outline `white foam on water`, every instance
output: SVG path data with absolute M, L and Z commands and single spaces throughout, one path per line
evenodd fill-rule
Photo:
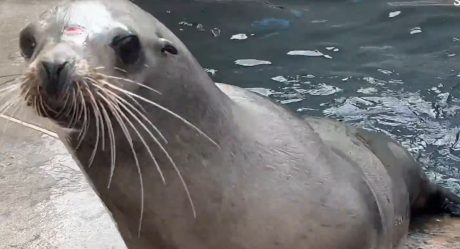
M 243 40 L 248 39 L 248 36 L 246 34 L 242 33 L 238 34 L 232 35 L 230 39 L 233 40 Z
M 248 67 L 262 65 L 268 65 L 273 64 L 270 61 L 254 59 L 237 59 L 239 60 L 235 60 L 235 64 Z
M 323 53 L 317 50 L 292 50 L 287 53 L 287 55 L 298 56 L 316 57 L 324 57 L 329 59 L 333 58 L 329 55 L 323 54 Z
M 390 12 L 388 16 L 390 17 L 388 18 L 393 18 L 401 14 L 403 12 L 399 11 L 392 11 L 394 12 Z

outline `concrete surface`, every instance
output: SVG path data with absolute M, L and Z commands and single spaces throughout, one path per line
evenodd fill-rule
M 95 249 L 112 248 L 121 249 L 126 247 L 120 237 L 108 212 L 91 189 L 78 168 L 60 141 L 55 138 L 29 128 L 13 123 L 9 123 L 0 117 L 0 249 L 18 248 L 23 249 L 46 249 L 59 248 L 65 249 L 82 248 Z M 17 47 L 19 30 L 30 20 L 38 16 L 40 12 L 55 2 L 51 0 L 0 0 L 0 75 L 20 72 L 22 60 L 19 55 Z M 51 128 L 44 120 L 32 119 L 25 111 L 20 117 L 46 128 Z M 0 78 L 0 83 L 6 80 Z
M 69 155 L 60 141 L 53 137 L 16 123 L 9 123 L 0 117 L 0 248 L 60 248 L 64 249 L 81 248 L 101 249 L 106 248 L 126 248 L 120 237 L 108 212 L 91 189 L 77 166 Z M 0 0 L 0 75 L 20 73 L 22 60 L 19 55 L 17 47 L 19 30 L 29 21 L 34 19 L 45 9 L 54 4 L 58 0 Z M 414 231 L 408 244 L 408 248 L 437 249 L 460 249 L 460 221 L 449 218 L 435 218 Z M 26 111 L 19 118 L 48 129 L 52 128 L 46 121 L 33 118 Z M 0 83 L 5 80 L 0 78 Z

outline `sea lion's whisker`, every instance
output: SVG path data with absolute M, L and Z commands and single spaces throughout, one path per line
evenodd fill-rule
M 76 126 L 80 121 L 83 114 L 82 105 L 82 103 L 80 103 L 79 98 L 78 98 L 80 94 L 79 89 L 76 89 L 75 98 L 74 103 L 75 101 L 75 110 L 72 116 L 72 118 L 69 127 L 71 127 L 75 128 Z
M 0 101 L 2 101 L 6 99 L 10 99 L 11 101 L 12 97 L 11 99 L 11 94 L 17 90 L 19 89 L 12 89 L 3 93 L 0 93 Z
M 49 116 L 47 110 L 47 108 L 45 108 L 44 102 L 41 94 L 38 94 L 38 98 L 37 103 L 38 101 L 39 106 L 38 108 L 44 112 L 40 112 L 40 113 L 46 115 L 44 116 Z M 39 87 L 37 83 L 36 88 L 37 88 L 37 92 L 39 91 Z
M 127 71 L 122 68 L 116 67 L 114 67 L 112 68 L 123 73 L 128 73 L 128 71 Z M 92 68 L 95 70 L 101 70 L 107 68 L 103 66 L 98 67 Z
M 141 209 L 139 221 L 138 233 L 138 237 L 140 237 L 141 230 L 144 210 L 144 187 L 142 173 L 138 158 L 135 150 L 132 138 L 128 129 L 120 116 L 118 112 L 114 107 L 114 105 L 113 105 L 102 96 L 101 99 L 104 100 L 114 116 L 123 132 L 130 146 L 135 162 L 139 177 L 140 184 L 141 200 Z
M 75 150 L 79 150 L 78 149 L 81 145 L 81 144 L 87 133 L 89 124 L 89 118 L 87 108 L 88 108 L 83 94 L 83 89 L 79 86 L 81 85 L 77 83 L 77 87 L 79 90 L 80 101 L 82 106 L 83 114 L 83 123 L 82 123 L 80 132 L 77 138 L 77 140 L 78 142 Z
M 164 183 L 166 183 L 164 176 L 158 163 L 150 148 L 138 130 L 130 120 L 125 114 L 118 106 L 113 103 L 111 105 L 115 108 L 116 108 L 119 114 L 131 127 L 138 136 L 141 141 L 147 150 L 147 151 L 152 159 L 157 168 L 158 171 L 163 182 Z M 103 93 L 97 92 L 98 96 L 105 100 L 106 103 L 110 102 L 108 97 L 101 94 Z M 135 115 L 132 117 L 137 118 Z M 123 107 L 125 106 L 121 105 L 119 105 Z M 148 129 L 147 130 L 149 133 Z
M 40 95 L 38 95 L 37 102 L 39 105 L 40 110 L 42 110 L 42 112 L 45 116 L 49 116 L 47 110 L 47 108 L 45 108 L 44 103 L 42 99 L 42 96 Z
M 135 81 L 130 79 L 113 76 L 108 75 L 100 73 L 95 73 L 95 75 L 105 77 L 105 78 L 119 80 L 125 82 L 134 84 L 140 86 L 149 90 L 160 95 L 162 95 L 162 93 L 155 89 L 142 83 Z
M 90 99 L 90 103 L 93 108 L 93 112 L 96 123 L 96 140 L 95 145 L 93 149 L 93 151 L 89 159 L 89 163 L 88 167 L 91 168 L 92 164 L 93 164 L 96 153 L 99 145 L 100 133 L 100 126 L 101 116 L 99 108 L 95 97 L 91 90 L 88 91 Z M 86 82 L 82 81 L 86 84 L 87 86 Z
M 67 128 L 73 128 L 75 124 L 77 113 L 78 115 L 78 108 L 79 106 L 77 100 L 77 90 L 74 88 L 72 88 L 72 95 L 71 100 L 72 98 L 72 103 L 71 107 L 72 107 L 69 112 L 68 115 L 70 118 Z
M 166 139 L 162 133 L 150 120 L 150 119 L 133 105 L 123 98 L 119 96 L 115 93 L 109 89 L 105 88 L 96 85 L 94 86 L 98 87 L 101 91 L 109 93 L 116 98 L 120 100 L 127 105 L 133 110 L 143 119 L 154 129 L 156 133 L 158 133 L 162 140 L 166 143 L 168 143 L 167 139 Z
M 4 92 L 18 90 L 16 89 L 21 87 L 20 86 L 19 84 L 12 84 L 10 85 L 9 85 L 5 87 L 0 88 L 0 93 Z M 12 89 L 14 90 L 11 90 Z
M 7 113 L 9 109 L 19 104 L 20 101 L 19 100 L 11 99 L 9 100 L 1 106 L 0 107 L 0 114 L 6 114 L 6 111 Z
M 120 109 L 119 113 L 124 117 L 127 122 L 129 122 L 134 131 L 135 131 L 141 140 L 143 144 L 147 150 L 148 153 L 154 163 L 161 178 L 164 184 L 166 181 L 163 173 L 156 159 L 147 143 L 146 143 L 144 139 L 135 127 L 126 115 Z M 152 137 L 157 141 L 158 141 L 154 135 L 151 132 L 135 114 L 128 109 L 125 105 L 115 98 L 116 103 L 127 111 L 137 122 L 143 126 L 143 127 L 147 132 Z M 113 94 L 107 93 L 113 96 L 111 97 L 117 97 L 116 94 Z
M 58 113 L 53 107 L 49 106 L 47 102 L 44 101 L 43 103 L 46 108 L 46 110 L 52 112 L 53 114 L 57 114 Z
M 21 76 L 23 74 L 10 74 L 8 75 L 0 75 L 0 78 L 4 78 L 13 77 Z
M 21 106 L 21 100 L 20 102 L 18 98 L 18 101 L 11 106 L 13 108 L 10 114 L 10 116 L 14 117 L 21 108 L 22 104 Z
M 13 79 L 5 82 L 0 83 L 0 92 L 2 92 L 6 90 L 15 86 L 19 88 L 20 88 L 24 81 L 19 82 L 18 79 Z
M 115 70 L 125 73 L 128 73 L 128 71 L 118 67 L 114 67 Z
M 12 105 L 15 105 L 19 103 L 20 101 L 19 99 L 15 99 L 13 98 L 7 101 L 3 104 L 0 107 L 0 114 L 5 114 Z
M 74 107 L 71 115 L 71 119 L 70 119 L 68 127 L 70 128 L 75 127 L 75 125 L 78 121 L 78 116 L 80 109 L 80 105 L 78 101 L 78 93 L 76 89 L 75 91 L 75 95 L 73 95 L 73 105 Z
M 77 86 L 76 85 L 77 91 L 77 95 L 79 95 L 75 97 L 79 98 L 77 100 L 79 112 L 77 116 L 77 120 L 80 122 L 83 115 L 84 111 L 85 106 L 84 108 L 85 103 L 84 100 L 82 102 L 80 98 L 77 97 L 83 96 L 82 95 L 82 91 L 80 86 L 78 85 L 80 84 L 76 84 Z
M 16 101 L 16 103 L 11 103 L 13 104 L 9 107 L 12 107 L 16 109 L 12 111 L 10 115 L 7 116 L 11 117 L 18 116 L 20 115 L 16 113 L 21 112 L 19 111 L 23 110 L 23 106 L 20 105 L 20 101 Z M 2 134 L 5 134 L 8 129 L 12 123 L 16 123 L 11 121 L 13 120 L 7 119 L 6 119 L 7 121 L 2 130 Z M 1 111 L 0 114 L 2 114 Z
M 90 88 L 94 85 L 92 84 L 87 84 L 89 83 L 83 80 L 82 83 L 83 81 L 85 85 L 87 90 L 93 98 L 95 102 L 96 106 L 96 110 L 98 114 L 100 126 L 100 133 L 102 140 L 102 148 L 105 148 L 105 123 L 103 122 L 103 118 L 100 110 L 98 105 L 97 104 L 98 102 L 94 92 L 93 94 L 94 88 Z
M 68 117 L 73 110 L 74 108 L 74 101 L 75 95 L 74 93 L 75 89 L 72 89 L 72 91 L 69 97 L 70 100 L 71 98 L 70 104 L 66 111 L 65 111 L 63 115 L 65 116 L 63 117 Z
M 10 102 L 9 105 L 8 105 L 5 107 L 0 108 L 0 114 L 3 115 L 5 114 L 8 109 L 12 106 L 16 105 L 19 102 L 14 103 L 16 102 Z M 8 129 L 8 125 L 4 125 L 1 132 L 3 132 L 0 134 L 5 134 L 7 129 Z M 4 108 L 3 112 L 2 109 L 2 108 Z M 10 122 L 8 121 L 7 121 L 8 123 Z
M 120 101 L 127 101 L 125 100 L 109 90 L 108 90 L 111 95 L 118 99 L 117 102 L 127 112 L 139 123 L 150 136 L 159 147 L 166 156 L 171 163 L 183 186 L 186 193 L 191 206 L 194 218 L 196 218 L 196 211 L 195 206 L 188 187 L 178 167 L 175 162 L 167 151 L 157 138 L 153 134 L 143 122 L 123 103 Z M 143 138 L 134 126 L 132 125 L 133 128 L 143 142 L 145 147 L 149 153 L 157 167 L 157 169 L 161 176 L 165 184 L 165 180 L 162 174 L 161 169 L 157 163 L 155 158 L 152 153 L 149 147 L 145 142 Z M 131 123 L 124 113 L 120 112 L 125 118 L 129 123 Z
M 186 183 L 178 167 L 175 162 L 167 151 L 157 138 L 151 133 L 146 125 L 132 112 L 125 105 L 119 101 L 118 100 L 119 105 L 123 107 L 144 129 L 150 136 L 166 156 L 171 163 L 182 184 L 185 191 L 191 207 L 194 218 L 196 218 L 197 217 L 196 210 L 190 191 L 187 184 Z M 152 158 L 157 166 L 157 168 L 161 175 L 161 170 L 155 160 L 147 144 L 143 143 L 151 155 Z M 140 134 L 139 133 L 139 137 L 143 140 L 144 140 Z M 127 117 L 126 120 L 130 120 Z M 165 179 L 164 182 L 165 184 Z
M 103 115 L 103 116 L 107 123 L 107 127 L 108 129 L 110 146 L 111 164 L 111 168 L 107 188 L 110 189 L 115 169 L 116 157 L 116 148 L 115 135 L 113 125 L 108 114 L 107 110 L 104 105 L 101 104 L 101 108 Z
M 43 116 L 43 114 L 40 107 L 38 103 L 38 98 L 39 97 L 35 96 L 33 98 L 33 107 L 40 116 Z
M 127 98 L 134 102 L 134 103 L 140 110 L 142 112 L 146 113 L 146 111 L 144 107 L 140 104 L 138 100 L 137 100 L 133 97 L 129 95 L 125 94 L 123 95 L 127 97 Z M 96 80 L 91 78 L 91 81 L 95 83 L 96 84 L 100 83 L 110 85 L 113 84 L 105 80 L 100 80 L 102 79 Z M 108 90 L 107 88 L 104 89 Z
M 205 133 L 202 131 L 196 126 L 184 118 L 174 112 L 163 106 L 157 103 L 139 95 L 126 90 L 116 86 L 112 84 L 109 84 L 108 86 L 126 94 L 130 95 L 141 100 L 154 106 L 170 114 L 198 132 L 199 134 L 203 136 L 217 147 L 220 148 L 220 146 L 212 139 Z
M 67 106 L 69 102 L 70 94 L 66 94 L 65 97 L 64 103 L 62 108 L 61 109 L 56 115 L 57 119 L 58 118 L 66 111 L 68 107 Z

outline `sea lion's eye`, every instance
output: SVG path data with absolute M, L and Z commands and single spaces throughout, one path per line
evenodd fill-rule
M 141 44 L 139 39 L 138 36 L 134 35 L 127 35 L 123 36 L 116 36 L 113 40 L 111 44 L 111 46 L 115 51 L 123 63 L 127 65 L 132 64 L 133 64 L 138 61 L 141 51 Z
M 36 45 L 36 41 L 34 37 L 31 33 L 30 30 L 26 29 L 27 30 L 22 31 L 20 35 L 19 45 L 20 47 L 21 53 L 24 58 L 29 59 L 32 57 L 35 51 Z

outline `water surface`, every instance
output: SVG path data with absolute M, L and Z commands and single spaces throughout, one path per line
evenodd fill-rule
M 380 130 L 395 138 L 413 153 L 416 158 L 424 163 L 432 178 L 460 193 L 460 144 L 459 140 L 460 78 L 459 60 L 460 56 L 460 8 L 454 7 L 453 0 L 423 1 L 320 0 L 222 1 L 200 0 L 134 1 L 152 13 L 179 36 L 215 80 L 247 88 L 265 95 L 302 114 L 333 117 L 374 130 Z

